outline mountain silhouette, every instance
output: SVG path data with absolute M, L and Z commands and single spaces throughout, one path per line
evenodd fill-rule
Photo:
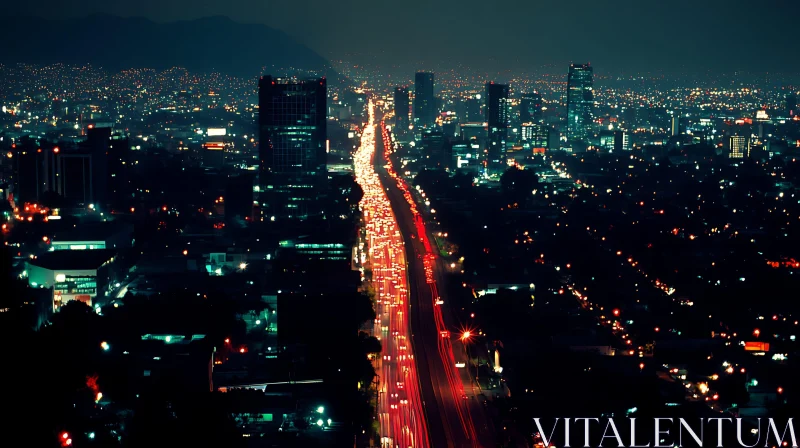
M 0 63 L 69 64 L 91 64 L 111 70 L 134 68 L 164 69 L 176 66 L 202 72 L 214 71 L 243 76 L 259 75 L 265 66 L 268 73 L 271 68 L 311 70 L 325 74 L 331 72 L 327 60 L 281 31 L 259 24 L 241 24 L 222 16 L 166 23 L 157 23 L 145 18 L 124 18 L 101 13 L 81 18 L 58 20 L 25 17 L 3 20 L 5 44 L 0 46 Z

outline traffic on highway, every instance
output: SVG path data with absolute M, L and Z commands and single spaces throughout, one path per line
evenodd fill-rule
M 457 365 L 463 364 L 462 351 L 456 350 L 459 356 L 455 357 L 451 338 L 459 338 L 461 334 L 448 313 L 442 313 L 446 302 L 438 288 L 438 274 L 436 253 L 430 242 L 423 217 L 405 180 L 395 171 L 390 156 L 392 148 L 391 135 L 383 120 L 380 126 L 382 137 L 379 143 L 383 148 L 382 158 L 375 162 L 382 176 L 397 217 L 400 231 L 406 238 L 406 256 L 409 261 L 408 272 L 412 313 L 410 317 L 415 350 L 422 381 L 422 394 L 425 399 L 430 429 L 430 439 L 433 446 L 452 447 L 468 447 L 491 446 L 492 440 L 486 415 L 472 411 L 480 406 L 474 392 L 465 393 L 465 380 L 470 385 L 470 380 L 459 372 Z
M 409 312 L 408 289 L 405 252 L 402 238 L 387 195 L 373 166 L 376 144 L 375 108 L 371 100 L 368 106 L 369 121 L 361 137 L 360 145 L 354 158 L 356 180 L 365 193 L 360 203 L 365 225 L 369 256 L 367 263 L 372 272 L 372 280 L 376 293 L 376 316 L 373 333 L 382 343 L 382 354 L 374 363 L 379 377 L 377 412 L 380 426 L 380 447 L 429 447 L 427 424 L 420 391 L 418 374 L 410 339 L 408 318 Z

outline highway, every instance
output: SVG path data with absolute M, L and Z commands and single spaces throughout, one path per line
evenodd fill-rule
M 369 255 L 369 266 L 372 271 L 372 281 L 376 291 L 376 316 L 373 333 L 382 343 L 381 357 L 374 362 L 379 376 L 377 412 L 380 425 L 380 446 L 386 448 L 410 448 L 446 445 L 431 444 L 428 437 L 428 428 L 414 353 L 410 342 L 408 287 L 404 244 L 387 195 L 373 166 L 373 161 L 376 150 L 376 130 L 374 105 L 371 100 L 368 105 L 369 121 L 361 136 L 360 146 L 354 156 L 355 177 L 364 192 L 360 205 L 364 218 Z
M 412 343 L 421 382 L 421 390 L 427 414 L 430 439 L 432 446 L 454 448 L 490 446 L 496 445 L 483 403 L 484 397 L 472 387 L 470 378 L 463 368 L 456 368 L 456 362 L 465 362 L 466 356 L 458 339 L 461 334 L 453 313 L 447 307 L 438 287 L 440 270 L 435 249 L 431 247 L 429 236 L 422 217 L 405 182 L 400 178 L 391 166 L 386 149 L 391 147 L 389 136 L 382 121 L 381 126 L 382 138 L 377 139 L 378 153 L 383 156 L 375 159 L 375 166 L 382 179 L 398 221 L 400 231 L 406 242 L 405 249 L 408 266 L 410 293 Z

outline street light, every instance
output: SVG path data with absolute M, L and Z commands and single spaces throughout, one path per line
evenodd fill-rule
M 467 359 L 467 363 L 470 363 L 470 355 L 468 350 L 467 345 L 474 334 L 469 330 L 464 330 L 460 338 L 462 342 Z M 476 359 L 475 374 L 475 381 L 478 382 L 478 365 Z M 466 371 L 469 373 L 469 370 Z

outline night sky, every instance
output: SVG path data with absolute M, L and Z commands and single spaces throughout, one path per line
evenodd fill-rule
M 474 0 L 311 0 L 289 1 L 237 0 L 40 0 L 3 6 L 7 13 L 55 18 L 83 16 L 92 13 L 108 13 L 123 16 L 140 16 L 163 22 L 222 14 L 240 22 L 262 23 L 282 30 L 329 59 L 340 59 L 351 53 L 361 54 L 349 59 L 364 62 L 368 55 L 380 64 L 396 64 L 422 67 L 446 60 L 453 64 L 463 63 L 477 69 L 490 71 L 535 69 L 544 65 L 588 61 L 606 72 L 630 73 L 652 71 L 677 72 L 730 72 L 736 70 L 755 72 L 791 72 L 800 70 L 798 47 L 800 2 L 784 0 L 745 1 L 741 0 L 618 0 L 614 1 L 558 0 L 514 0 L 496 1 Z

